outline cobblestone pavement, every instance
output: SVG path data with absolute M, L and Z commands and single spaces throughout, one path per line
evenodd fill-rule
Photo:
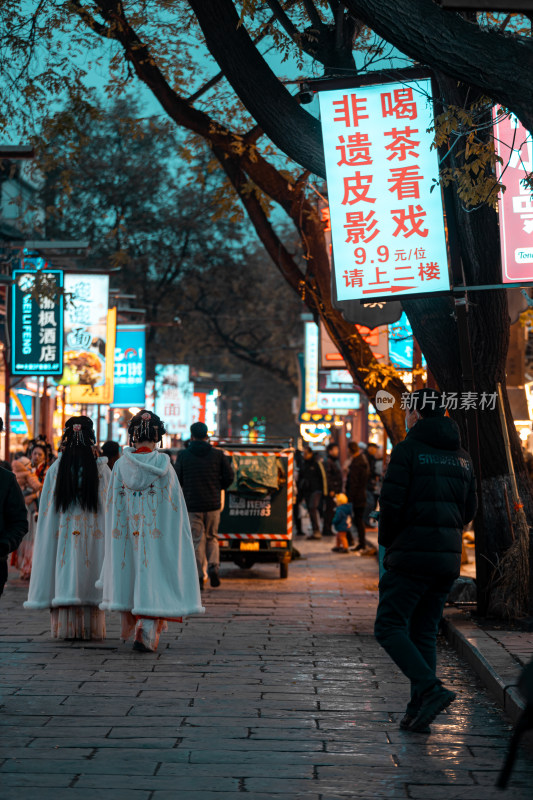
M 289 580 L 280 581 L 276 567 L 267 564 L 246 572 L 224 565 L 222 587 L 204 591 L 206 614 L 164 633 L 158 654 L 139 654 L 117 640 L 117 620 L 110 617 L 106 643 L 54 643 L 49 639 L 48 614 L 22 611 L 25 587 L 11 583 L 0 603 L 1 691 L 0 706 L 0 800 L 94 800 L 235 800 L 246 793 L 257 800 L 267 799 L 404 798 L 436 800 L 488 800 L 507 796 L 492 789 L 508 739 L 509 727 L 468 670 L 443 643 L 440 654 L 442 677 L 459 692 L 457 701 L 438 719 L 430 736 L 400 732 L 397 725 L 407 699 L 407 684 L 371 636 L 376 602 L 376 565 L 374 559 L 330 553 L 331 540 L 299 544 L 306 559 L 291 564 Z M 533 759 L 521 752 L 508 796 L 515 800 L 531 799 Z

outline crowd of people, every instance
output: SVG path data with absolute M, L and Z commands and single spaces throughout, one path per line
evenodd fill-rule
M 166 431 L 163 421 L 145 409 L 131 419 L 128 428 L 130 446 L 121 450 L 116 442 L 108 442 L 98 449 L 92 419 L 82 415 L 67 420 L 56 459 L 44 439 L 30 443 L 29 457 L 23 452 L 14 457 L 11 474 L 7 469 L 0 470 L 0 501 L 3 505 L 0 557 L 0 592 L 7 578 L 7 557 L 10 552 L 13 565 L 19 568 L 21 577 L 30 579 L 26 610 L 50 609 L 51 637 L 62 639 L 103 639 L 106 635 L 106 611 L 115 611 L 121 614 L 121 639 L 132 638 L 135 651 L 155 651 L 168 622 L 204 612 L 200 592 L 204 572 L 205 544 L 198 535 L 194 548 L 189 513 L 173 461 L 157 447 Z M 215 558 L 208 566 L 212 586 L 217 586 L 218 565 Z M 219 477 L 218 500 L 220 505 L 220 491 L 233 473 Z M 196 433 L 208 437 L 203 425 Z M 185 482 L 190 470 L 186 470 L 181 479 Z
M 28 557 L 20 543 L 31 533 L 31 503 L 38 503 L 28 599 L 25 609 L 50 609 L 52 637 L 67 639 L 105 638 L 107 610 L 121 613 L 121 639 L 132 638 L 135 651 L 155 651 L 168 622 L 204 612 L 200 593 L 207 579 L 215 589 L 220 585 L 217 533 L 224 492 L 233 480 L 233 469 L 224 453 L 210 445 L 204 423 L 192 424 L 190 447 L 180 452 L 175 464 L 157 446 L 166 430 L 163 421 L 145 409 L 131 419 L 128 428 L 130 446 L 121 453 L 113 442 L 104 445 L 105 456 L 97 448 L 92 420 L 84 416 L 68 419 L 55 461 L 44 441 L 31 442 L 30 452 L 16 456 L 12 472 L 0 468 L 0 594 L 7 577 L 7 555 L 13 551 L 21 562 Z M 411 683 L 411 697 L 399 727 L 416 732 L 427 732 L 433 719 L 455 699 L 455 693 L 443 686 L 436 674 L 436 640 L 439 621 L 451 586 L 460 573 L 463 528 L 477 513 L 476 483 L 470 456 L 461 447 L 458 425 L 445 415 L 441 394 L 432 388 L 413 392 L 405 413 L 407 437 L 395 447 L 383 479 L 378 447 L 350 442 L 350 461 L 342 468 L 337 444 L 329 444 L 323 461 L 307 446 L 299 464 L 295 510 L 296 531 L 302 533 L 299 505 L 305 502 L 312 528 L 309 539 L 337 535 L 334 551 L 370 554 L 365 535 L 379 495 L 379 546 L 384 551 L 375 628 L 376 638 Z M 359 540 L 355 546 L 352 531 L 354 526 Z
M 377 445 L 372 442 L 364 445 L 352 440 L 347 443 L 350 457 L 343 466 L 339 460 L 339 444 L 332 442 L 327 446 L 324 460 L 307 444 L 301 453 L 297 453 L 297 466 L 296 499 L 294 513 L 296 535 L 303 535 L 301 515 L 301 505 L 305 506 L 312 529 L 307 538 L 315 540 L 325 537 L 336 537 L 336 542 L 332 550 L 339 553 L 347 553 L 351 550 L 358 556 L 374 556 L 377 550 L 366 542 L 366 529 L 376 524 L 372 516 L 376 508 L 380 490 L 383 461 Z M 358 536 L 355 544 L 352 532 L 354 528 Z

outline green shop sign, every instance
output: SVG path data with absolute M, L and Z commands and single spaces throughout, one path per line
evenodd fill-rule
M 53 290 L 63 288 L 63 270 L 32 271 L 19 269 L 13 271 L 13 278 L 11 315 L 12 344 L 11 371 L 13 375 L 42 376 L 63 374 L 63 293 Z

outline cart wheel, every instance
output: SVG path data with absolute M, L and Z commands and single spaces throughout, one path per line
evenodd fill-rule
M 289 566 L 289 562 L 284 560 L 280 562 L 280 579 L 286 579 L 288 578 Z

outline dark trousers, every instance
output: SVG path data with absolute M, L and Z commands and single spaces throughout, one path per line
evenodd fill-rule
M 367 489 L 366 494 L 367 500 L 365 509 L 364 518 L 366 525 L 369 525 L 370 521 L 370 513 L 376 509 L 377 503 L 377 496 L 374 492 Z
M 302 535 L 302 526 L 300 514 L 300 505 L 302 498 L 298 494 L 296 501 L 293 505 L 293 523 L 296 536 L 297 535 Z
M 316 491 L 305 498 L 307 508 L 311 522 L 313 533 L 320 533 L 319 509 L 322 498 L 322 491 Z
M 366 545 L 366 534 L 364 518 L 365 510 L 365 506 L 353 508 L 352 521 L 354 527 L 356 528 L 358 536 L 358 543 L 363 549 Z
M 0 596 L 2 595 L 4 587 L 8 577 L 8 570 L 7 559 L 0 558 Z
M 454 580 L 432 579 L 415 576 L 408 576 L 389 570 L 383 574 L 379 584 L 379 601 L 374 631 L 377 640 L 404 674 L 411 681 L 411 699 L 406 713 L 414 714 L 419 706 L 421 694 L 439 682 L 436 676 L 436 644 L 438 629 L 445 602 L 452 584 Z
M 325 536 L 329 536 L 333 535 L 331 526 L 335 511 L 336 505 L 334 497 L 327 495 L 324 500 L 324 506 L 323 521 L 322 534 Z

